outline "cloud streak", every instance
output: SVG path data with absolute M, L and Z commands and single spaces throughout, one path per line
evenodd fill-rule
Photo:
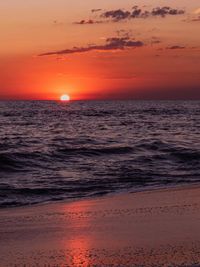
M 112 21 L 113 22 L 119 22 L 125 20 L 138 19 L 136 18 L 145 19 L 152 17 L 159 17 L 164 18 L 167 16 L 175 16 L 185 14 L 185 11 L 181 9 L 177 9 L 169 7 L 170 6 L 158 7 L 154 8 L 151 10 L 145 10 L 137 6 L 133 6 L 131 10 L 117 9 L 116 9 L 105 11 L 103 13 L 99 13 L 103 10 L 101 9 L 92 9 L 91 11 L 92 13 L 96 13 L 98 12 L 99 19 L 100 20 L 95 20 L 91 19 L 85 20 L 84 19 L 76 22 L 74 22 L 74 24 L 83 25 L 91 24 L 95 24 Z
M 185 13 L 185 11 L 180 9 L 175 9 L 168 7 L 161 7 L 163 8 L 158 7 L 156 8 L 154 8 L 151 13 L 152 16 L 159 16 L 164 17 L 168 15 L 181 15 Z
M 103 45 L 95 45 L 84 47 L 75 47 L 71 49 L 68 49 L 57 51 L 48 52 L 40 54 L 39 56 L 43 56 L 60 55 L 64 55 L 78 53 L 82 53 L 89 52 L 94 50 L 99 51 L 106 51 L 123 50 L 129 48 L 136 48 L 144 46 L 144 43 L 141 41 L 135 41 L 135 40 L 128 37 L 124 37 L 118 38 L 119 37 L 114 37 L 112 38 L 108 38 L 106 39 L 106 43 Z
M 175 50 L 180 49 L 185 49 L 186 47 L 178 45 L 174 45 L 174 46 L 167 47 L 167 49 Z
M 110 19 L 116 22 L 128 19 L 142 18 L 157 17 L 161 17 L 163 18 L 170 15 L 171 16 L 181 15 L 185 13 L 185 11 L 181 9 L 174 9 L 170 7 L 167 6 L 163 7 L 157 7 L 152 9 L 151 11 L 143 10 L 137 6 L 134 6 L 131 11 L 129 10 L 125 10 L 121 9 L 105 11 L 105 12 L 101 14 L 102 19 L 103 18 Z
M 200 16 L 192 19 L 190 20 L 193 22 L 200 22 Z
M 189 18 L 183 21 L 187 22 L 200 22 L 200 15 L 198 16 L 189 17 Z
M 99 12 L 103 9 L 97 8 L 99 9 L 92 9 L 91 11 L 92 13 Z

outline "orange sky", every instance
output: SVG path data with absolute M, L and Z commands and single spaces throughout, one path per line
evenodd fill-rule
M 59 99 L 60 95 L 66 93 L 70 95 L 72 99 L 130 99 L 200 99 L 200 37 L 199 33 L 200 27 L 200 0 L 165 1 L 145 0 L 131 1 L 113 0 L 107 1 L 87 0 L 83 1 L 77 0 L 72 1 L 56 0 L 29 1 L 21 0 L 0 1 L 0 29 L 1 33 L 0 40 L 0 99 Z M 156 14 L 163 11 L 164 6 L 169 6 L 168 13 Z M 133 10 L 141 10 L 139 16 L 133 17 Z M 118 17 L 117 9 L 126 18 Z M 158 8 L 157 13 L 153 12 L 154 8 Z M 93 9 L 101 9 L 94 12 L 90 12 Z

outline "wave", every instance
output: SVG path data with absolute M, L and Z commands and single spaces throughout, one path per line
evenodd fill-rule
M 143 190 L 147 188 L 199 182 L 200 178 L 200 146 L 199 135 L 200 103 L 173 102 L 135 102 L 129 101 L 75 102 L 65 105 L 59 103 L 34 101 L 30 102 L 12 102 L 6 103 L 0 103 L 0 119 L 1 125 L 0 148 L 0 207 L 25 205 L 71 198 L 93 196 L 129 189 L 133 190 Z
M 77 147 L 71 148 L 73 147 L 68 147 L 57 149 L 57 152 L 62 154 L 69 155 L 76 155 L 76 156 L 80 155 L 91 156 L 96 155 L 94 156 L 109 155 L 132 153 L 132 148 L 127 146 L 123 146 L 113 147 L 105 146 L 103 147 L 93 147 L 95 148 L 89 147 L 81 147 L 75 148 Z
M 170 159 L 170 157 L 176 157 L 179 159 L 185 160 L 186 161 L 191 160 L 195 160 L 199 161 L 200 159 L 200 150 L 198 149 L 193 148 L 189 148 L 183 145 L 177 145 L 173 143 L 169 142 L 166 142 L 159 140 L 147 141 L 142 139 L 138 142 L 140 143 L 136 145 L 136 148 L 139 148 L 150 152 L 155 151 L 160 152 L 160 155 L 157 155 L 158 157 L 161 156 L 161 157 L 164 155 Z
M 2 154 L 0 154 L 0 172 L 13 172 L 17 171 L 20 167 L 20 162 L 12 158 L 13 157 L 8 155 Z
M 45 153 L 37 151 L 31 152 L 8 152 L 0 153 L 0 172 L 11 172 L 22 171 L 25 169 L 29 169 L 35 167 L 47 168 L 45 167 L 53 168 L 52 163 L 56 164 L 57 161 L 64 160 L 69 158 L 74 159 L 81 157 L 91 158 L 94 159 L 100 157 L 108 158 L 111 156 L 121 156 L 123 161 L 131 157 L 135 159 L 135 163 L 140 163 L 142 169 L 146 163 L 155 161 L 159 162 L 166 161 L 174 163 L 182 163 L 189 164 L 193 167 L 192 163 L 197 164 L 200 162 L 200 152 L 198 149 L 190 148 L 184 146 L 176 145 L 173 143 L 169 143 L 158 140 L 151 141 L 142 139 L 131 146 L 109 146 L 111 145 L 103 146 L 74 146 L 65 146 L 55 145 L 50 147 Z

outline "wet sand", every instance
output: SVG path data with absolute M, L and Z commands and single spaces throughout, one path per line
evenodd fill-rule
M 200 266 L 200 187 L 183 188 L 178 188 L 136 193 L 126 193 L 113 196 L 102 197 L 90 200 L 75 201 L 70 203 L 64 203 L 48 204 L 31 207 L 9 209 L 0 211 L 0 267 L 14 266 L 19 267 L 40 267 L 89 266 L 172 266 Z

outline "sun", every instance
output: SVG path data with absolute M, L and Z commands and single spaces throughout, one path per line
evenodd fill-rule
M 66 94 L 62 95 L 61 94 L 60 100 L 63 101 L 70 101 L 70 96 Z

